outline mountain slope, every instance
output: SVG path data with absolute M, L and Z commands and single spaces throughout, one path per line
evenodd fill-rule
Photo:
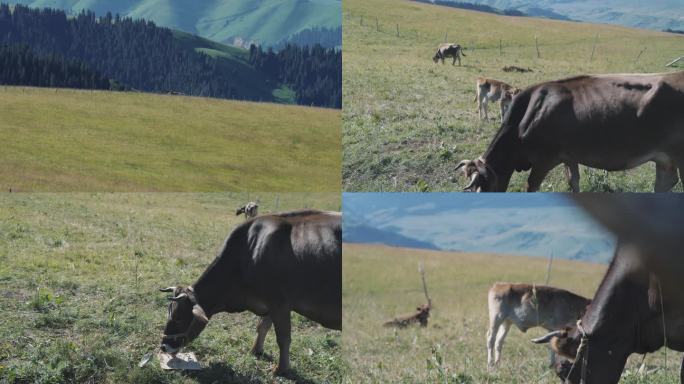
M 254 41 L 266 45 L 276 45 L 281 41 L 303 30 L 315 27 L 338 28 L 341 24 L 341 0 L 266 0 L 232 1 L 199 0 L 189 1 L 151 0 L 119 0 L 115 2 L 108 0 L 7 0 L 12 4 L 19 3 L 36 7 L 48 7 L 57 8 L 77 13 L 84 9 L 90 9 L 100 16 L 110 12 L 132 17 L 148 19 L 159 25 L 199 35 L 219 42 L 244 46 Z
M 575 20 L 599 23 L 617 24 L 631 27 L 661 30 L 670 29 L 684 30 L 684 2 L 677 0 L 661 0 L 646 2 L 635 0 L 604 0 L 600 2 L 593 0 L 542 0 L 531 2 L 527 0 L 467 0 L 472 3 L 489 5 L 498 8 L 519 10 L 533 16 L 543 16 L 547 11 L 563 15 Z

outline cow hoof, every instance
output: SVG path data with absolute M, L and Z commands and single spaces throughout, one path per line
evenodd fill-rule
M 291 376 L 292 372 L 289 368 L 281 368 L 280 366 L 276 366 L 273 370 L 273 374 L 276 376 L 287 377 Z
M 260 357 L 264 355 L 264 350 L 261 350 L 259 349 L 254 348 L 249 352 L 253 355 L 257 357 Z

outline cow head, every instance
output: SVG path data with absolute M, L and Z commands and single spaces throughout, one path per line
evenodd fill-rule
M 161 289 L 159 290 L 163 292 L 173 292 L 173 296 L 169 297 L 168 316 L 160 348 L 163 352 L 174 354 L 197 337 L 205 327 L 209 320 L 205 312 L 197 302 L 196 296 L 192 287 L 184 287 L 180 286 Z
M 604 343 L 591 341 L 589 336 L 583 337 L 576 327 L 559 331 L 555 331 L 531 341 L 538 344 L 549 343 L 552 350 L 556 355 L 552 366 L 557 375 L 564 383 L 575 384 L 583 383 L 590 384 L 607 384 L 618 383 L 627 358 L 629 354 L 620 353 L 621 348 L 607 348 Z M 584 374 L 584 381 L 581 379 Z
M 492 168 L 488 166 L 482 158 L 474 160 L 462 160 L 455 169 L 456 173 L 461 169 L 463 173 L 471 182 L 464 189 L 464 191 L 473 192 L 487 192 L 496 191 L 496 175 Z
M 436 63 L 438 62 L 440 58 L 440 54 L 439 49 L 436 54 L 433 57 L 433 62 Z

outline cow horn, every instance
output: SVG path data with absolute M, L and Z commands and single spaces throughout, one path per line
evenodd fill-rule
M 553 337 L 557 337 L 563 335 L 563 331 L 558 330 L 548 333 L 548 334 L 541 337 L 535 339 L 531 339 L 532 342 L 537 344 L 541 344 L 548 343 Z
M 169 297 L 168 299 L 172 301 L 179 301 L 180 299 L 188 297 L 187 293 L 182 293 L 175 297 Z
M 469 160 L 462 160 L 457 166 L 454 170 L 455 172 L 462 168 L 462 167 L 466 165 L 471 161 Z
M 160 292 L 175 292 L 173 291 L 177 288 L 174 286 L 170 286 L 170 287 L 159 289 Z
M 209 320 L 206 314 L 202 308 L 197 304 L 194 304 L 192 311 L 193 314 L 197 319 L 206 324 Z
M 477 177 L 479 176 L 479 172 L 474 172 L 471 177 L 471 181 L 468 186 L 467 186 L 462 190 L 466 191 L 471 190 L 474 185 L 475 185 L 477 181 Z

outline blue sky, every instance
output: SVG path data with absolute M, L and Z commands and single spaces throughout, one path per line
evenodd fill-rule
M 602 262 L 606 262 L 611 258 L 614 238 L 578 208 L 564 194 L 492 194 L 414 193 L 344 193 L 343 198 L 345 229 L 362 226 L 377 229 L 432 244 L 439 249 L 472 252 L 480 252 L 547 257 L 553 252 L 554 257 Z M 356 238 L 347 237 L 345 241 L 362 242 L 374 242 L 372 236 L 359 231 L 350 231 Z

